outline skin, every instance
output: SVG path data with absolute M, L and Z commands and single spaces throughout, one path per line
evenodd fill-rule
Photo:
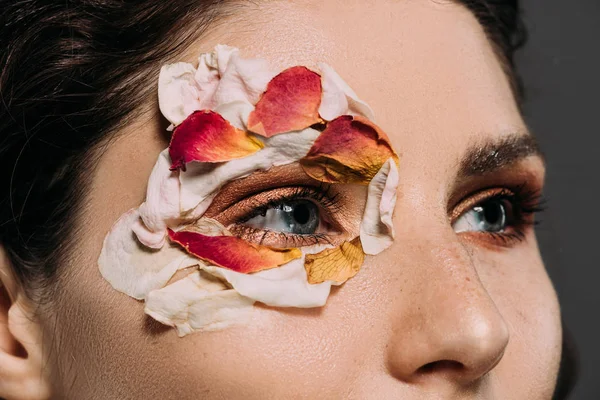
M 158 117 L 157 104 L 147 104 L 151 111 L 129 125 L 102 153 L 81 222 L 78 250 L 60 277 L 58 297 L 49 311 L 38 313 L 24 333 L 14 327 L 11 337 L 30 352 L 29 363 L 35 395 L 23 397 L 0 385 L 1 398 L 49 398 L 74 399 L 144 399 L 148 398 L 259 399 L 303 398 L 396 399 L 549 399 L 554 389 L 560 355 L 561 336 L 559 306 L 542 262 L 532 227 L 525 228 L 525 239 L 504 247 L 481 233 L 456 234 L 451 227 L 452 217 L 464 202 L 486 188 L 500 188 L 525 180 L 534 188 L 543 185 L 544 163 L 537 157 L 529 157 L 491 174 L 459 178 L 460 161 L 472 146 L 526 131 L 502 68 L 476 19 L 464 7 L 448 2 L 420 1 L 387 1 L 351 3 L 336 0 L 259 3 L 245 6 L 176 59 L 190 61 L 220 42 L 241 48 L 245 56 L 267 58 L 278 68 L 299 65 L 314 67 L 319 60 L 329 63 L 375 111 L 378 124 L 387 132 L 400 157 L 400 182 L 394 220 L 397 238 L 391 248 L 376 257 L 368 256 L 360 273 L 334 292 L 324 308 L 303 310 L 258 307 L 250 324 L 215 332 L 192 334 L 180 340 L 172 329 L 161 326 L 144 315 L 143 304 L 115 291 L 99 274 L 97 260 L 105 235 L 119 215 L 143 202 L 147 180 L 158 153 L 168 145 L 164 121 Z M 13 314 L 20 318 L 30 312 L 13 285 Z M 9 340 L 0 347 L 17 355 Z

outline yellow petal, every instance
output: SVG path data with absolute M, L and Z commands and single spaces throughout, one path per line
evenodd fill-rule
M 306 255 L 305 260 L 305 266 L 309 284 L 316 284 L 328 281 L 333 281 L 339 284 L 343 283 L 357 273 L 362 265 L 365 257 L 359 237 L 358 237 L 349 242 L 345 242 L 336 248 L 328 249 L 312 255 Z

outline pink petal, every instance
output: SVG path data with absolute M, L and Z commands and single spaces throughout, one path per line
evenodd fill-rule
M 270 81 L 265 92 L 256 105 L 254 112 L 250 114 L 248 122 L 248 129 L 267 138 L 280 133 L 301 130 L 321 121 L 318 111 L 321 100 L 321 80 L 320 75 L 302 66 L 296 66 L 285 70 Z

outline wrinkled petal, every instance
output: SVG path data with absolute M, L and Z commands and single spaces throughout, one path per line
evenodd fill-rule
M 163 324 L 175 327 L 180 337 L 196 331 L 209 331 L 222 329 L 247 322 L 251 315 L 254 301 L 242 296 L 233 289 L 229 289 L 221 282 L 201 271 L 195 271 L 184 278 L 161 289 L 150 292 L 146 299 L 145 313 Z
M 397 194 L 397 188 L 399 181 L 398 169 L 394 160 L 390 158 L 376 175 L 370 183 L 368 187 L 368 195 L 364 213 L 360 228 L 360 237 L 364 252 L 370 255 L 374 255 L 378 254 L 389 247 L 392 243 L 395 234 L 392 221 L 392 217 L 395 206 Z
M 226 183 L 232 180 L 244 177 L 256 171 L 269 169 L 274 166 L 286 165 L 297 161 L 306 155 L 320 133 L 313 129 L 309 128 L 299 132 L 292 132 L 274 136 L 265 140 L 263 149 L 247 157 L 230 161 L 226 163 L 213 165 L 196 163 L 190 164 L 185 172 L 180 172 L 181 192 L 181 210 L 185 212 L 201 207 L 205 210 L 208 206 L 207 201 Z M 200 216 L 200 212 L 192 211 L 193 215 Z
M 170 130 L 179 125 L 195 111 L 206 109 L 214 109 L 221 105 L 232 102 L 239 101 L 252 105 L 256 103 L 274 74 L 270 71 L 267 60 L 253 59 L 242 59 L 237 48 L 224 45 L 217 45 L 213 51 L 201 54 L 198 59 L 198 67 L 194 68 L 192 64 L 180 62 L 163 66 L 159 78 L 159 106 L 165 118 L 171 122 Z
M 184 227 L 186 231 L 196 232 L 197 233 L 208 236 L 233 236 L 227 229 L 226 227 L 216 220 L 211 218 L 204 217 Z
M 342 243 L 340 246 L 330 249 L 326 249 L 319 253 L 305 256 L 305 267 L 309 284 L 318 284 L 327 281 L 332 281 L 340 284 L 357 274 L 363 263 L 365 255 L 361 246 L 360 238 L 356 238 L 351 241 Z
M 201 109 L 200 97 L 201 95 L 201 89 L 198 85 L 195 79 L 196 69 L 189 63 L 180 62 L 163 66 L 160 71 L 158 87 L 159 107 L 164 117 L 176 126 L 185 120 L 194 111 Z
M 262 148 L 263 144 L 256 138 L 244 131 L 236 128 L 215 111 L 196 111 L 176 128 L 170 143 L 169 152 L 172 162 L 171 169 L 185 169 L 186 164 L 193 161 L 202 162 L 222 162 L 244 157 L 256 152 Z
M 214 94 L 219 84 L 220 77 L 213 59 L 215 58 L 213 53 L 205 53 L 200 55 L 198 67 L 195 73 L 194 78 L 198 88 L 199 104 L 197 110 L 204 109 L 210 109 L 213 105 Z
M 243 273 L 252 273 L 277 267 L 290 261 L 301 257 L 302 253 L 299 249 L 295 248 L 286 249 L 274 248 L 251 243 L 235 236 L 210 236 L 191 231 L 176 231 L 169 230 L 169 237 L 171 241 L 180 245 L 192 255 L 211 264 Z
M 228 121 L 232 125 L 238 129 L 243 130 L 247 130 L 246 122 L 247 122 L 249 114 L 254 110 L 254 106 L 249 103 L 242 101 L 235 101 L 233 102 L 225 103 L 220 105 L 216 107 L 215 111 Z
M 213 52 L 208 54 L 212 55 L 211 59 L 212 61 L 210 65 L 218 71 L 219 76 L 224 76 L 225 72 L 228 67 L 233 55 L 238 54 L 239 49 L 228 45 L 217 44 Z
M 248 121 L 248 129 L 263 136 L 267 137 L 286 132 L 301 130 L 321 121 L 318 110 L 321 100 L 321 76 L 305 67 L 297 66 L 285 70 L 273 78 L 269 83 L 266 90 L 256 105 L 255 109 L 250 115 Z
M 225 280 L 241 295 L 270 306 L 279 307 L 292 307 L 303 308 L 320 307 L 324 305 L 330 293 L 332 282 L 328 282 L 312 285 L 308 283 L 307 276 L 304 266 L 304 257 L 292 261 L 280 267 L 252 274 L 243 274 L 230 270 L 213 266 L 202 266 L 201 268 L 215 276 Z
M 365 117 L 370 120 L 374 120 L 374 114 L 368 104 L 359 99 L 357 95 L 335 71 L 335 70 L 325 63 L 319 63 L 319 67 L 321 72 L 323 91 L 321 104 L 319 109 L 319 113 L 322 118 L 327 121 L 331 121 L 342 115 L 360 115 Z
M 167 232 L 166 229 L 169 222 L 178 218 L 180 214 L 179 197 L 180 186 L 178 172 L 170 171 L 171 160 L 169 156 L 168 149 L 164 149 L 160 154 L 150 176 L 147 191 L 145 202 L 139 207 L 139 213 L 142 221 L 136 221 L 132 228 L 140 242 L 146 246 L 153 248 L 161 248 L 164 244 Z
M 370 121 L 358 116 L 354 117 L 346 115 L 337 118 L 329 123 L 315 143 L 305 158 L 301 160 L 301 164 L 308 175 L 319 181 L 333 183 L 349 183 L 368 184 L 383 165 L 391 157 L 397 161 L 397 157 L 386 134 L 378 127 Z
M 178 270 L 202 263 L 202 262 L 188 255 L 176 246 L 165 246 L 158 250 L 148 249 L 137 240 L 132 230 L 132 226 L 140 217 L 137 209 L 132 209 L 120 217 L 105 238 L 98 262 L 101 274 L 115 289 L 137 299 L 143 299 L 151 291 L 163 287 Z
M 273 78 L 274 74 L 271 70 L 267 61 L 263 59 L 245 59 L 240 56 L 238 50 L 234 49 L 228 58 L 226 67 L 221 73 L 221 78 L 217 89 L 214 95 L 214 104 L 219 105 L 239 101 L 245 102 L 252 105 L 257 103 L 261 95 L 265 90 L 269 81 Z M 223 61 L 219 60 L 219 68 L 223 65 Z

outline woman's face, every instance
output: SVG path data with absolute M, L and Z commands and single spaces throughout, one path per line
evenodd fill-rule
M 149 398 L 258 399 L 305 398 L 407 399 L 446 398 L 549 399 L 553 391 L 560 357 L 561 334 L 558 302 L 542 263 L 530 219 L 530 210 L 544 179 L 544 166 L 520 116 L 503 69 L 476 19 L 464 8 L 451 2 L 423 1 L 350 2 L 338 0 L 283 2 L 239 6 L 235 16 L 222 20 L 179 59 L 189 61 L 220 43 L 241 48 L 244 56 L 264 58 L 280 68 L 296 65 L 314 67 L 319 60 L 329 63 L 375 111 L 378 124 L 386 131 L 399 155 L 400 182 L 394 220 L 396 235 L 393 245 L 378 256 L 368 256 L 360 273 L 333 291 L 325 307 L 317 309 L 280 309 L 257 305 L 251 320 L 243 325 L 179 338 L 174 330 L 158 324 L 143 314 L 144 304 L 114 290 L 99 274 L 97 262 L 104 236 L 121 214 L 143 202 L 148 177 L 159 152 L 167 146 L 166 125 L 159 117 L 157 103 L 145 104 L 153 110 L 131 123 L 101 156 L 81 223 L 79 250 L 64 269 L 55 310 L 56 327 L 44 319 L 53 332 L 47 357 L 60 398 L 145 399 Z M 294 180 L 299 174 L 285 171 L 239 181 L 227 195 L 229 203 L 258 185 L 266 192 L 282 179 Z M 350 200 L 330 218 L 361 219 Z

